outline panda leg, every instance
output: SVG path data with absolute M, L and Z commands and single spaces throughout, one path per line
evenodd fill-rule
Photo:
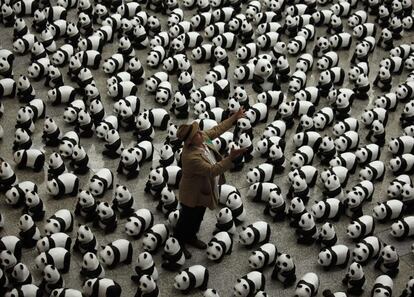
M 167 129 L 169 121 L 170 121 L 170 117 L 168 113 L 163 119 L 160 126 L 160 129 L 164 131 L 165 130 Z
M 71 191 L 70 196 L 76 196 L 78 192 L 79 186 L 79 180 L 77 177 L 74 183 L 74 186 L 72 192 Z
M 128 252 L 126 260 L 125 259 L 124 263 L 129 265 L 132 262 L 133 252 L 132 244 L 129 244 L 128 248 Z
M 61 271 L 63 274 L 69 272 L 70 268 L 70 265 L 71 255 L 69 252 L 65 254 L 64 259 L 64 266 Z

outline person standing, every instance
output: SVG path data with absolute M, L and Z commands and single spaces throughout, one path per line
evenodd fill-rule
M 206 208 L 213 209 L 217 207 L 218 203 L 218 185 L 224 183 L 224 172 L 234 167 L 232 161 L 244 153 L 246 149 L 232 149 L 228 157 L 223 158 L 215 148 L 211 140 L 219 136 L 228 130 L 241 118 L 245 116 L 244 108 L 240 108 L 237 112 L 211 129 L 206 131 L 201 131 L 197 122 L 181 125 L 177 131 L 177 137 L 184 142 L 181 159 L 182 163 L 182 177 L 179 186 L 179 199 L 181 207 L 180 214 L 177 224 L 174 231 L 174 235 L 180 243 L 186 258 L 190 258 L 191 255 L 186 248 L 186 244 L 199 249 L 206 249 L 207 245 L 202 241 L 198 239 L 197 234 L 200 228 Z

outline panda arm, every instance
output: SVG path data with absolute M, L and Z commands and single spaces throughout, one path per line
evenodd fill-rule
M 213 165 L 201 156 L 201 154 L 197 154 L 187 160 L 183 160 L 183 165 L 188 168 L 192 175 L 196 175 L 207 176 L 213 178 L 222 174 L 233 167 L 233 163 L 230 157 L 227 157 Z M 188 162 L 187 166 L 184 164 Z
M 221 122 L 221 123 L 214 127 L 204 132 L 207 136 L 208 138 L 213 139 L 220 136 L 222 134 L 231 128 L 236 120 L 235 116 L 230 116 L 229 118 Z

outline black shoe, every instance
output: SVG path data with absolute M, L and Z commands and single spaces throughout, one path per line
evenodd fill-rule
M 189 240 L 186 243 L 191 246 L 201 250 L 205 250 L 207 247 L 206 243 L 205 243 L 197 238 Z

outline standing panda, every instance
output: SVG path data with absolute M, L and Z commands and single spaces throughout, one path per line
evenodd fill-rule
M 80 272 L 81 276 L 83 276 L 89 279 L 97 277 L 101 277 L 101 278 L 105 276 L 105 271 L 104 269 L 100 263 L 97 257 L 94 253 L 88 252 L 84 254 L 82 263 L 82 267 Z
M 48 264 L 55 266 L 61 273 L 65 273 L 69 272 L 70 268 L 70 262 L 71 256 L 70 252 L 65 249 L 61 247 L 55 247 L 46 252 L 42 252 L 40 255 L 35 258 L 35 266 L 37 270 L 43 270 Z
M 94 278 L 92 279 L 88 279 L 84 284 L 82 290 L 84 295 L 88 297 L 98 296 L 102 296 L 121 297 L 122 289 L 120 285 L 111 279 L 107 278 Z
M 263 221 L 258 221 L 246 227 L 243 227 L 242 231 L 239 234 L 239 239 L 240 243 L 248 248 L 252 247 L 257 244 L 262 243 L 266 243 L 268 242 L 270 238 L 271 232 L 269 224 Z
M 376 263 L 375 262 L 374 268 L 379 270 L 383 272 L 385 274 L 392 278 L 395 278 L 399 272 L 399 256 L 395 247 L 391 245 L 387 245 L 382 248 L 380 255 Z
M 107 246 L 103 247 L 99 254 L 101 261 L 110 269 L 115 268 L 118 264 L 122 263 L 126 264 L 130 264 L 132 260 L 133 252 L 132 244 L 128 240 L 122 239 L 118 239 L 107 245 Z
M 45 156 L 43 152 L 39 150 L 35 149 L 28 149 L 26 150 L 19 150 L 14 153 L 14 160 L 17 164 L 17 168 L 21 169 L 28 168 L 33 168 L 34 172 L 39 172 L 43 169 L 45 161 Z
M 68 232 L 68 233 L 72 232 L 74 222 L 72 213 L 69 210 L 65 209 L 60 209 L 55 212 L 46 222 L 45 227 L 44 225 L 44 230 L 47 236 L 51 235 L 52 234 L 60 232 Z
M 39 229 L 38 228 L 35 224 L 33 220 L 29 215 L 25 214 L 20 217 L 19 222 L 19 236 L 21 240 L 23 246 L 27 248 L 31 248 L 35 246 L 38 240 L 41 238 Z
M 250 272 L 244 276 L 238 279 L 233 289 L 234 295 L 232 296 L 254 296 L 258 296 L 256 295 L 259 291 L 263 291 L 265 286 L 265 279 L 264 275 L 260 272 L 256 271 L 251 271 L 253 272 Z
M 322 266 L 326 270 L 328 270 L 333 267 L 338 266 L 342 268 L 346 268 L 348 264 L 350 257 L 350 253 L 349 248 L 345 245 L 336 245 L 329 248 L 326 248 L 321 251 L 318 256 L 318 264 Z
M 114 178 L 113 174 L 110 170 L 106 168 L 103 168 L 99 170 L 91 177 L 89 184 L 89 190 L 92 195 L 96 197 L 103 197 L 103 196 L 107 190 L 111 190 L 113 188 L 113 184 Z
M 56 199 L 60 199 L 65 195 L 71 196 L 75 196 L 77 194 L 79 185 L 79 178 L 75 175 L 71 173 L 66 172 L 48 181 L 46 186 L 48 194 L 52 196 Z
M 162 256 L 163 260 L 163 262 L 161 266 L 165 269 L 171 271 L 176 271 L 181 268 L 184 264 L 186 258 L 180 245 L 177 239 L 173 237 L 170 237 L 165 243 L 164 248 L 164 252 Z
M 94 226 L 97 227 L 99 226 L 105 233 L 109 233 L 114 231 L 116 229 L 118 221 L 116 215 L 114 211 L 107 202 L 100 202 L 97 207 L 96 210 L 97 215 L 94 220 Z
M 182 291 L 184 294 L 188 294 L 192 289 L 197 288 L 203 291 L 207 289 L 209 278 L 209 272 L 204 266 L 200 265 L 194 265 L 182 271 L 177 275 L 175 276 L 174 281 L 174 287 L 178 290 Z

